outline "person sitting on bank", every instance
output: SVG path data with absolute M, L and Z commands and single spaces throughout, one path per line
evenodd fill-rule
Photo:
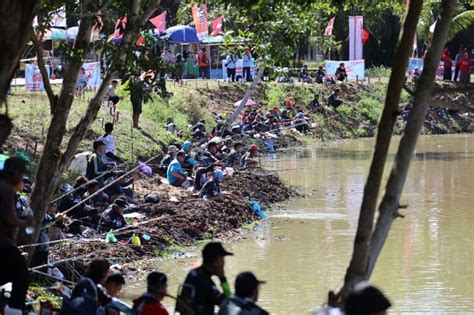
M 193 143 L 192 142 L 188 140 L 189 141 L 185 141 L 182 146 L 182 150 L 186 153 L 186 156 L 183 168 L 191 170 L 197 165 L 197 161 L 191 155 L 193 147 Z
M 335 89 L 333 93 L 329 96 L 328 100 L 328 104 L 333 107 L 336 108 L 341 105 L 342 105 L 343 101 L 339 99 L 340 91 L 339 89 Z
M 187 179 L 187 175 L 181 164 L 185 163 L 186 153 L 181 150 L 177 152 L 176 157 L 169 165 L 167 171 L 167 179 L 169 184 L 176 187 L 182 187 L 187 189 L 190 185 Z
M 355 286 L 352 292 L 350 292 L 345 302 L 344 309 L 344 314 L 349 315 L 383 315 L 387 314 L 387 309 L 391 308 L 391 303 L 381 291 L 375 287 L 371 285 L 366 282 L 361 282 Z
M 113 123 L 109 122 L 104 125 L 105 134 L 100 140 L 104 143 L 105 147 L 104 152 L 105 152 L 102 158 L 103 163 L 107 165 L 114 165 L 117 163 L 123 163 L 123 159 L 115 155 L 115 150 L 116 142 L 112 134 L 114 127 Z
M 184 301 L 188 302 L 195 315 L 214 315 L 214 307 L 220 305 L 226 298 L 231 296 L 230 287 L 225 276 L 224 265 L 226 256 L 232 256 L 233 253 L 226 251 L 220 242 L 210 242 L 203 248 L 202 252 L 203 264 L 199 267 L 191 271 L 187 276 L 184 282 L 183 289 L 178 299 Z M 224 292 L 220 292 L 211 277 L 216 275 L 221 283 L 222 288 Z M 183 308 L 178 302 L 176 310 L 183 314 Z
M 258 280 L 252 272 L 242 272 L 237 277 L 235 281 L 235 295 L 225 300 L 219 309 L 218 315 L 232 315 L 237 314 L 241 315 L 245 314 L 258 315 L 266 315 L 270 313 L 255 304 L 258 300 L 260 288 L 261 285 L 267 283 L 264 281 Z
M 137 299 L 133 301 L 133 308 L 134 314 L 139 315 L 168 315 L 167 309 L 163 306 L 161 302 L 167 294 L 167 278 L 165 274 L 160 272 L 151 272 L 147 277 L 147 292 Z
M 210 199 L 214 199 L 217 197 L 221 195 L 220 183 L 223 181 L 224 177 L 224 173 L 220 168 L 216 168 L 218 169 L 215 169 L 211 176 L 202 187 L 202 188 L 200 192 L 199 197 L 202 198 L 206 200 Z
M 319 84 L 323 84 L 326 76 L 326 74 L 322 66 L 320 66 L 317 71 L 316 75 L 315 82 Z
M 168 146 L 168 151 L 161 161 L 160 164 L 159 168 L 162 173 L 162 174 L 166 174 L 168 168 L 172 161 L 176 158 L 176 154 L 178 150 L 176 146 L 175 145 L 172 145 Z
M 93 196 L 93 197 L 86 201 L 85 204 L 93 209 L 95 209 L 100 213 L 102 212 L 108 207 L 109 203 L 109 196 L 102 191 L 98 193 L 97 192 L 100 188 L 99 184 L 96 180 L 92 180 L 88 182 L 87 187 L 87 191 L 85 195 L 84 194 L 84 198 L 89 198 L 87 197 Z
M 340 81 L 341 82 L 345 81 L 347 77 L 347 73 L 346 70 L 344 62 L 343 64 L 342 62 L 336 70 L 335 77 L 336 75 L 336 80 Z
M 227 157 L 229 155 L 233 148 L 233 141 L 231 136 L 229 136 L 225 138 L 225 145 L 222 147 L 220 151 Z
M 238 168 L 240 167 L 240 163 L 242 156 L 242 152 L 244 148 L 244 144 L 241 142 L 235 142 L 233 146 L 233 149 L 229 154 L 226 159 L 226 165 L 227 167 Z
M 115 89 L 116 89 L 118 85 L 118 81 L 116 80 L 112 80 L 111 84 L 108 89 L 105 95 L 104 100 L 108 102 L 112 102 L 114 107 L 115 107 L 117 103 L 121 100 L 123 100 L 123 96 L 120 96 L 116 94 Z
M 122 213 L 127 206 L 126 200 L 119 196 L 114 202 L 102 215 L 99 222 L 99 228 L 103 231 L 108 231 L 112 229 L 114 230 L 122 228 L 127 225 L 126 221 Z
M 299 81 L 301 81 L 303 83 L 312 83 L 312 78 L 309 74 L 307 65 L 303 65 L 299 74 Z
M 313 111 L 318 111 L 320 108 L 319 98 L 319 94 L 315 94 L 315 95 L 312 101 L 307 105 L 308 110 Z
M 242 156 L 241 161 L 241 167 L 254 167 L 258 166 L 258 161 L 255 160 L 255 156 L 256 157 L 259 150 L 258 146 L 256 144 L 252 144 L 249 148 L 248 152 L 247 152 Z
M 100 186 L 101 187 L 105 186 L 104 185 L 105 176 L 109 168 L 103 163 L 103 158 L 105 150 L 105 143 L 101 140 L 96 140 L 93 144 L 94 153 L 89 156 L 87 166 L 86 173 L 86 177 L 90 180 L 96 179 Z

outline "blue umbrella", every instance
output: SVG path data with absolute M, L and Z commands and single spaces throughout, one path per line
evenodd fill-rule
M 161 37 L 170 41 L 168 42 L 175 44 L 182 43 L 199 44 L 200 42 L 197 36 L 195 28 L 189 26 L 181 25 L 177 25 L 167 29 L 165 35 Z

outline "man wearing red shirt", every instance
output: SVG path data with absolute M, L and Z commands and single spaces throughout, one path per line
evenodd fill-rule
M 459 61 L 460 71 L 460 77 L 459 82 L 462 84 L 468 84 L 470 81 L 471 68 L 473 64 L 473 63 L 470 57 L 469 53 L 465 53 L 463 58 Z
M 443 80 L 448 80 L 449 82 L 452 78 L 452 60 L 448 48 L 446 48 L 443 52 L 442 57 L 443 58 L 441 58 L 443 62 L 444 70 Z
M 167 294 L 167 279 L 166 275 L 160 272 L 151 272 L 147 277 L 147 292 L 140 297 L 134 301 L 133 309 L 135 314 L 140 315 L 169 315 L 166 309 L 161 303 L 161 302 Z
M 208 74 L 209 66 L 209 61 L 206 53 L 206 49 L 204 48 L 203 47 L 201 51 L 198 55 L 198 59 L 200 74 L 201 78 L 205 78 L 207 79 L 209 78 Z

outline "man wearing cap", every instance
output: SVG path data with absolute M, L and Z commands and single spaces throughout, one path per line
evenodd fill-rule
M 220 242 L 211 242 L 206 245 L 202 251 L 203 265 L 191 271 L 186 278 L 183 287 L 191 287 L 194 294 L 193 296 L 183 298 L 191 302 L 191 307 L 196 315 L 210 315 L 214 314 L 214 307 L 221 304 L 226 298 L 231 296 L 230 288 L 225 276 L 224 265 L 224 257 L 233 255 L 234 254 L 225 250 Z M 220 292 L 211 278 L 213 276 L 219 277 L 224 293 Z
M 186 153 L 181 150 L 176 154 L 176 157 L 171 163 L 168 167 L 167 172 L 167 179 L 169 184 L 176 187 L 184 187 L 186 188 L 190 186 L 189 182 L 187 180 L 187 175 L 182 166 L 184 162 L 186 157 Z
M 264 281 L 258 280 L 252 272 L 242 272 L 237 277 L 235 283 L 235 289 L 236 291 L 234 296 L 224 301 L 220 307 L 218 315 L 267 315 L 269 313 L 255 304 L 258 300 L 260 285 L 265 283 Z
M 259 150 L 258 146 L 256 144 L 252 144 L 249 148 L 249 150 L 242 156 L 241 161 L 241 167 L 254 167 L 258 165 L 258 162 L 255 160 L 254 159 L 257 155 L 257 153 Z
M 162 174 L 166 174 L 168 167 L 171 163 L 176 157 L 176 154 L 178 150 L 176 146 L 175 145 L 171 145 L 168 147 L 168 151 L 164 158 L 161 160 L 160 165 L 160 170 L 164 173 Z
M 103 213 L 99 222 L 99 227 L 104 231 L 108 231 L 111 229 L 115 230 L 116 229 L 124 228 L 127 224 L 124 217 L 122 213 L 124 209 L 127 205 L 127 203 L 124 198 L 120 197 L 115 199 L 114 203 Z
M 345 302 L 344 311 L 346 315 L 383 315 L 387 314 L 387 310 L 391 307 L 391 303 L 380 290 L 366 282 L 362 282 L 357 284 L 352 292 L 350 292 Z
M 25 260 L 16 246 L 15 237 L 19 228 L 26 228 L 34 225 L 34 219 L 32 215 L 28 215 L 23 219 L 18 217 L 15 210 L 16 206 L 16 197 L 15 188 L 23 181 L 23 176 L 27 174 L 27 162 L 21 158 L 17 157 L 7 158 L 4 164 L 4 168 L 0 174 L 0 256 L 2 257 L 0 261 L 0 286 L 12 281 L 12 290 L 10 299 L 7 304 L 12 308 L 23 309 L 25 305 L 25 301 L 28 285 L 28 272 L 27 265 Z
M 104 185 L 104 176 L 99 176 L 106 174 L 108 167 L 104 164 L 102 159 L 104 154 L 105 145 L 102 140 L 96 140 L 93 144 L 94 153 L 89 156 L 87 166 L 86 172 L 86 176 L 89 180 L 96 179 L 101 187 L 105 186 Z

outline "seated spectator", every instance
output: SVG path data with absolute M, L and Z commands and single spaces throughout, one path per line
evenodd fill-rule
M 102 215 L 99 222 L 99 227 L 102 231 L 106 231 L 118 229 L 125 227 L 127 224 L 125 219 L 122 213 L 124 209 L 127 205 L 127 203 L 124 198 L 118 197 L 114 202 Z
M 320 66 L 316 74 L 315 82 L 319 84 L 323 84 L 326 76 L 324 69 Z
M 307 65 L 303 65 L 299 74 L 299 81 L 303 82 L 304 83 L 312 83 L 312 78 L 309 74 Z
M 314 111 L 320 108 L 319 98 L 319 94 L 315 94 L 315 95 L 312 101 L 307 105 L 308 110 Z
M 176 156 L 176 157 L 170 164 L 167 170 L 167 179 L 169 184 L 176 187 L 180 187 L 189 188 L 190 184 L 187 179 L 187 175 L 182 167 L 182 163 L 184 163 L 187 154 L 183 151 L 179 151 Z
M 341 63 L 339 67 L 336 70 L 335 77 L 336 75 L 336 80 L 337 80 L 341 82 L 345 81 L 347 77 L 347 73 L 345 68 L 345 64 L 343 63 Z
M 343 102 L 343 101 L 339 99 L 340 91 L 339 89 L 335 89 L 333 93 L 329 96 L 328 100 L 328 104 L 333 107 L 336 108 L 342 104 Z
M 239 142 L 235 142 L 233 148 L 233 149 L 229 154 L 226 159 L 226 166 L 229 167 L 236 168 L 240 167 L 240 163 L 242 156 L 242 151 L 244 147 L 243 143 Z
M 96 209 L 99 213 L 103 212 L 104 209 L 108 207 L 109 201 L 109 197 L 102 191 L 94 195 L 100 188 L 98 183 L 97 180 L 92 180 L 88 182 L 87 187 L 87 191 L 85 195 L 84 194 L 84 198 L 89 198 L 87 197 L 93 196 L 92 198 L 85 202 L 85 204 L 93 209 Z
M 87 166 L 86 173 L 86 177 L 90 180 L 96 179 L 101 187 L 105 186 L 104 185 L 105 175 L 106 175 L 108 168 L 103 162 L 103 158 L 105 150 L 105 143 L 101 140 L 96 140 L 93 144 L 94 153 L 89 156 Z
M 109 122 L 105 124 L 105 134 L 102 138 L 98 139 L 103 142 L 105 146 L 104 152 L 105 152 L 102 157 L 102 160 L 104 164 L 109 165 L 114 165 L 117 163 L 123 163 L 123 160 L 119 157 L 115 155 L 115 142 L 116 144 L 114 137 L 112 136 L 113 128 L 114 127 L 113 123 Z
M 307 119 L 304 115 L 303 111 L 301 109 L 297 114 L 295 118 L 294 123 L 295 129 L 301 133 L 307 133 L 309 128 L 309 124 Z
M 161 302 L 167 294 L 167 279 L 166 275 L 160 272 L 151 272 L 147 277 L 147 292 L 137 299 L 133 301 L 133 308 L 134 314 L 141 315 L 169 315 L 166 309 L 161 303 Z
M 105 95 L 104 100 L 104 101 L 108 102 L 112 102 L 114 106 L 121 100 L 123 100 L 123 96 L 120 96 L 116 94 L 115 89 L 116 89 L 118 85 L 118 81 L 116 80 L 112 80 L 111 84 L 108 89 Z
M 219 160 L 220 155 L 218 155 L 218 146 L 216 142 L 210 141 L 207 145 L 207 150 L 202 154 L 200 164 L 204 165 L 205 166 L 218 162 Z
M 225 140 L 225 145 L 221 148 L 221 152 L 226 156 L 228 156 L 233 148 L 233 142 L 232 137 L 228 136 Z
M 242 272 L 237 277 L 235 281 L 235 295 L 225 300 L 219 309 L 218 315 L 246 314 L 259 315 L 264 315 L 271 314 L 266 311 L 255 304 L 258 300 L 260 288 L 261 285 L 267 283 L 264 281 L 258 280 L 252 272 Z
M 252 144 L 249 149 L 249 151 L 244 154 L 241 159 L 241 166 L 244 167 L 253 167 L 258 166 L 258 161 L 254 160 L 257 155 L 257 153 L 259 150 L 258 146 L 256 144 Z
M 166 129 L 166 131 L 170 133 L 175 136 L 177 135 L 177 128 L 175 123 L 174 122 L 170 122 L 172 123 L 167 124 Z
M 132 189 L 127 186 L 132 185 L 134 180 L 133 177 L 128 177 L 128 178 L 123 175 L 127 174 L 123 171 L 117 172 L 111 177 L 106 180 L 105 183 L 107 185 L 111 184 L 107 189 L 106 187 L 105 192 L 109 197 L 109 203 L 116 199 L 119 197 L 125 198 L 128 203 L 135 203 L 133 199 L 134 193 Z
M 162 174 L 166 174 L 168 167 L 171 163 L 176 157 L 176 154 L 178 150 L 176 146 L 172 145 L 171 144 L 168 148 L 168 152 L 167 153 L 163 158 L 160 163 L 159 169 Z
M 223 181 L 224 177 L 224 172 L 220 169 L 215 169 L 212 175 L 207 181 L 202 188 L 200 192 L 199 197 L 204 199 L 206 200 L 217 197 L 221 194 L 220 186 L 219 184 Z

